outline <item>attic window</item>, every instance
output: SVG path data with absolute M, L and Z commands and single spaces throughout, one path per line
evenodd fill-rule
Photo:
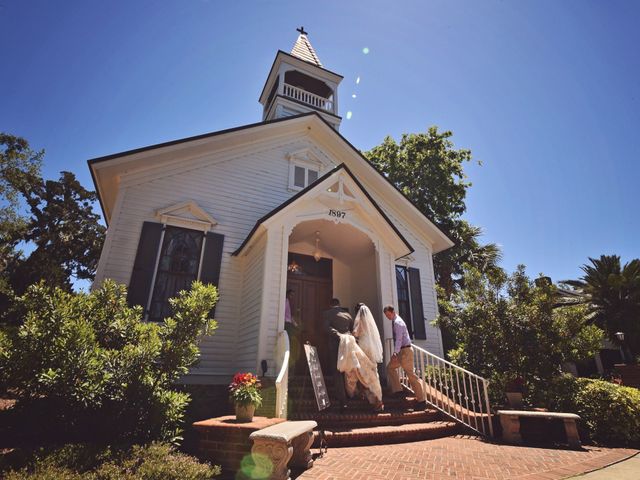
M 286 156 L 289 161 L 289 190 L 301 190 L 318 180 L 323 169 L 323 164 L 313 152 L 306 148 L 304 149 L 289 153 Z
M 309 166 L 297 164 L 293 163 L 293 173 L 292 177 L 290 184 L 290 188 L 297 190 L 305 188 L 317 180 L 319 176 L 319 171 Z

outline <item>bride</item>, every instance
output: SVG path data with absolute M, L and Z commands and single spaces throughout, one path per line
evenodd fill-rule
M 378 329 L 370 310 L 365 304 L 360 304 L 354 321 L 353 336 L 347 334 L 341 335 L 340 347 L 338 358 L 338 370 L 345 372 L 345 389 L 351 399 L 355 395 L 358 381 L 365 387 L 364 393 L 369 403 L 373 406 L 375 411 L 382 411 L 384 407 L 382 400 L 382 391 L 378 374 L 377 364 L 383 362 L 383 348 Z

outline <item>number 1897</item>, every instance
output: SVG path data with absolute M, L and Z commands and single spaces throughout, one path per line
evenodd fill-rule
M 346 212 L 337 210 L 330 209 L 328 214 L 329 216 L 344 219 L 346 216 Z

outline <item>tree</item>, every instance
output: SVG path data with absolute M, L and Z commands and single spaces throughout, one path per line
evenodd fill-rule
M 556 287 L 547 281 L 532 281 L 526 274 L 524 267 L 520 266 L 511 276 L 500 270 L 486 275 L 471 267 L 465 269 L 465 287 L 454 294 L 451 301 L 442 310 L 438 322 L 456 333 L 458 347 L 449 354 L 455 363 L 491 380 L 491 393 L 495 400 L 501 399 L 506 382 L 518 378 L 524 379 L 532 394 L 542 393 L 550 380 L 561 373 L 561 365 L 566 362 L 577 361 L 591 357 L 598 351 L 603 334 L 602 330 L 588 322 L 587 307 L 578 305 L 556 308 Z
M 71 279 L 92 279 L 95 273 L 106 229 L 99 223 L 99 215 L 93 211 L 93 205 L 97 198 L 94 192 L 88 191 L 80 184 L 72 173 L 63 171 L 58 181 L 49 180 L 36 182 L 23 192 L 31 214 L 26 230 L 21 240 L 33 243 L 35 248 L 25 260 L 16 265 L 12 278 L 12 286 L 17 294 L 22 294 L 29 285 L 45 280 L 48 285 L 59 286 L 68 290 L 71 288 Z
M 616 255 L 602 255 L 599 259 L 589 258 L 590 264 L 586 264 L 581 267 L 584 274 L 579 280 L 568 280 L 563 282 L 577 290 L 583 297 L 584 303 L 588 304 L 594 323 L 605 330 L 609 339 L 615 343 L 620 344 L 615 332 L 625 332 L 625 343 L 634 356 L 640 355 L 640 259 L 634 259 L 622 266 L 620 257 Z
M 493 244 L 482 245 L 479 240 L 482 230 L 469 224 L 461 218 L 466 209 L 465 200 L 467 190 L 472 184 L 465 179 L 464 164 L 472 159 L 471 152 L 466 149 L 455 150 L 450 131 L 438 132 L 437 127 L 433 126 L 425 133 L 403 134 L 399 143 L 387 136 L 382 143 L 364 154 L 373 165 L 381 172 L 426 216 L 454 241 L 455 246 L 434 256 L 434 265 L 436 280 L 447 299 L 461 286 L 463 279 L 463 265 L 467 263 L 482 271 L 487 272 L 496 269 L 501 257 L 499 246 Z
M 499 264 L 502 259 L 501 249 L 495 243 L 481 244 L 480 239 L 483 233 L 481 227 L 474 226 L 463 220 L 457 220 L 454 224 L 454 228 L 449 231 L 450 238 L 455 242 L 455 246 L 434 256 L 434 270 L 436 281 L 441 288 L 442 298 L 449 299 L 453 293 L 464 287 L 464 266 L 468 265 L 473 267 L 483 274 L 497 273 L 500 269 Z
M 16 246 L 25 234 L 27 226 L 27 220 L 21 213 L 21 194 L 32 184 L 40 178 L 40 170 L 44 151 L 36 152 L 31 150 L 26 140 L 18 137 L 0 132 L 0 294 L 7 294 L 9 290 L 9 281 L 7 277 L 7 269 L 19 256 Z
M 174 382 L 194 364 L 198 357 L 198 341 L 201 335 L 213 333 L 217 323 L 208 317 L 218 298 L 216 286 L 194 282 L 190 291 L 181 291 L 178 297 L 170 300 L 173 315 L 162 323 L 144 322 L 141 307 L 128 307 L 125 287 L 107 279 L 100 289 L 88 293 L 73 293 L 39 284 L 30 286 L 16 304 L 22 318 L 20 328 L 0 339 L 0 380 L 17 398 L 15 413 L 19 418 L 7 424 L 15 426 L 16 432 L 0 431 L 0 438 L 8 438 L 26 431 L 41 437 L 49 434 L 58 441 L 90 441 L 95 442 L 164 440 L 175 441 L 180 435 L 182 421 L 189 396 L 173 389 Z
M 73 280 L 93 279 L 105 234 L 105 228 L 99 224 L 99 215 L 92 210 L 97 198 L 95 193 L 85 189 L 70 172 L 61 172 L 59 180 L 43 180 L 39 173 L 44 153 L 31 151 L 27 140 L 7 134 L 0 134 L 0 315 L 6 312 L 13 296 L 23 294 L 28 286 L 43 280 L 49 285 L 71 290 Z

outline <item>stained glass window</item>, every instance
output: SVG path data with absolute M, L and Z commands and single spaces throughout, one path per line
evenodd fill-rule
M 160 321 L 172 314 L 169 304 L 168 299 L 176 296 L 179 291 L 189 289 L 193 281 L 198 279 L 198 275 L 204 235 L 204 232 L 175 227 L 167 226 L 165 230 L 149 312 L 149 320 Z

